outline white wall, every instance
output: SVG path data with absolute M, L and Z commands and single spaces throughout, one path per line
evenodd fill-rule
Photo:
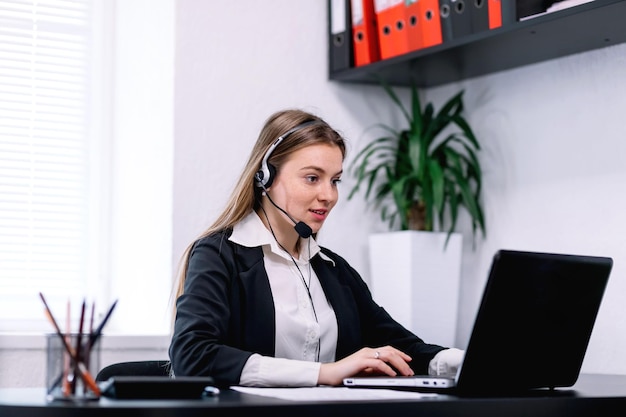
M 583 368 L 587 372 L 626 373 L 626 361 L 619 352 L 626 351 L 626 327 L 619 319 L 626 303 L 624 218 L 620 215 L 626 199 L 622 191 L 626 173 L 626 146 L 622 113 L 626 105 L 626 74 L 624 70 L 625 44 L 427 90 L 427 98 L 438 104 L 460 88 L 465 88 L 469 119 L 484 147 L 481 157 L 485 173 L 485 203 L 488 237 L 473 251 L 466 235 L 457 345 L 465 346 L 493 253 L 500 248 L 537 250 L 614 256 L 615 266 Z M 268 3 L 251 0 L 227 3 L 198 0 L 178 0 L 175 112 L 174 231 L 174 259 L 175 263 L 186 245 L 216 217 L 223 205 L 267 115 L 285 107 L 301 107 L 316 112 L 344 134 L 353 150 L 372 121 L 394 121 L 390 103 L 377 87 L 336 83 L 327 80 L 326 1 L 274 0 Z M 362 199 L 342 199 L 320 233 L 320 242 L 345 256 L 368 280 L 367 237 L 370 232 L 387 230 L 378 220 L 378 214 L 365 210 Z M 345 175 L 341 193 L 345 198 L 353 181 Z

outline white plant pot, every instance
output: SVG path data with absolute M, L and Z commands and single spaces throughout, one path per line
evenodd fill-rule
M 426 342 L 449 347 L 455 347 L 457 316 L 462 255 L 462 234 L 453 232 L 446 247 L 447 232 L 400 231 L 370 235 L 369 242 L 371 275 L 370 284 L 374 300 L 389 312 L 394 319 L 416 334 Z

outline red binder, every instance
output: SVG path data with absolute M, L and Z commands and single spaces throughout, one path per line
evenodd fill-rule
M 354 56 L 354 66 L 361 66 L 380 60 L 380 55 L 376 20 L 376 16 L 374 8 L 374 0 L 351 0 L 352 27 Z
M 443 40 L 441 23 L 439 11 L 439 0 L 418 0 L 417 3 L 419 7 L 419 11 L 422 25 L 422 39 L 423 47 L 428 47 L 441 44 Z
M 421 5 L 420 7 L 421 0 L 406 0 L 406 18 L 408 42 L 409 51 L 412 51 L 420 49 L 424 47 L 423 36 L 423 19 L 421 15 Z
M 377 21 L 379 43 L 381 60 L 404 54 L 409 51 L 407 31 L 406 28 L 406 13 L 404 0 L 375 0 L 375 10 Z
M 488 7 L 489 29 L 494 29 L 502 26 L 506 26 L 517 21 L 517 9 L 515 1 L 501 0 L 488 0 Z
M 489 25 L 489 29 L 493 29 L 502 26 L 502 9 L 501 0 L 488 0 L 488 7 Z

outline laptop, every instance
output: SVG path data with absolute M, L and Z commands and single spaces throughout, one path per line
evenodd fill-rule
M 571 387 L 577 380 L 613 263 L 612 258 L 563 254 L 500 250 L 494 256 L 463 361 L 456 375 L 449 378 L 434 376 L 369 376 L 345 378 L 343 382 L 346 387 L 378 387 L 411 389 L 456 394 L 483 395 L 520 393 L 525 391 L 546 388 Z

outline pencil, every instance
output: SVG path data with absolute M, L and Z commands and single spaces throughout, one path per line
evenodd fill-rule
M 63 395 L 67 397 L 71 394 L 72 390 L 70 382 L 70 366 L 71 360 L 66 351 L 63 355 L 63 372 L 62 389 Z M 71 313 L 70 300 L 68 299 L 66 306 L 66 324 L 65 322 L 66 332 L 63 337 L 66 344 L 70 344 L 71 324 L 71 319 L 70 315 Z M 73 375 L 71 380 L 75 380 L 75 375 Z
M 76 336 L 76 343 L 75 347 L 76 355 L 74 369 L 79 362 L 84 360 L 81 355 L 83 350 L 82 347 L 82 339 L 83 327 L 85 312 L 86 304 L 84 300 L 83 300 L 82 304 L 80 317 L 79 322 L 79 328 L 78 332 Z M 71 382 L 71 390 L 74 395 L 76 392 L 76 383 L 77 379 L 74 377 Z M 89 355 L 89 352 L 86 352 L 86 355 Z M 75 375 L 76 374 L 76 370 L 74 370 Z
M 93 332 L 93 328 L 95 309 L 95 300 L 92 304 L 91 312 L 90 317 L 89 333 L 91 333 Z
M 60 328 L 57 323 L 53 316 L 49 307 L 41 291 L 39 294 L 44 304 L 45 308 L 46 315 L 48 319 L 54 327 L 57 334 L 61 339 L 63 341 L 63 345 L 72 358 L 77 358 L 74 350 L 63 335 Z M 99 396 L 100 394 L 100 390 L 95 381 L 89 372 L 82 361 L 77 363 L 77 368 L 81 376 L 85 382 L 94 393 Z
M 104 327 L 107 322 L 111 316 L 112 313 L 118 301 L 119 300 L 115 300 L 109 309 L 107 313 L 102 321 L 95 331 L 94 331 L 90 333 L 89 346 L 88 344 L 90 350 L 91 349 L 101 335 Z

